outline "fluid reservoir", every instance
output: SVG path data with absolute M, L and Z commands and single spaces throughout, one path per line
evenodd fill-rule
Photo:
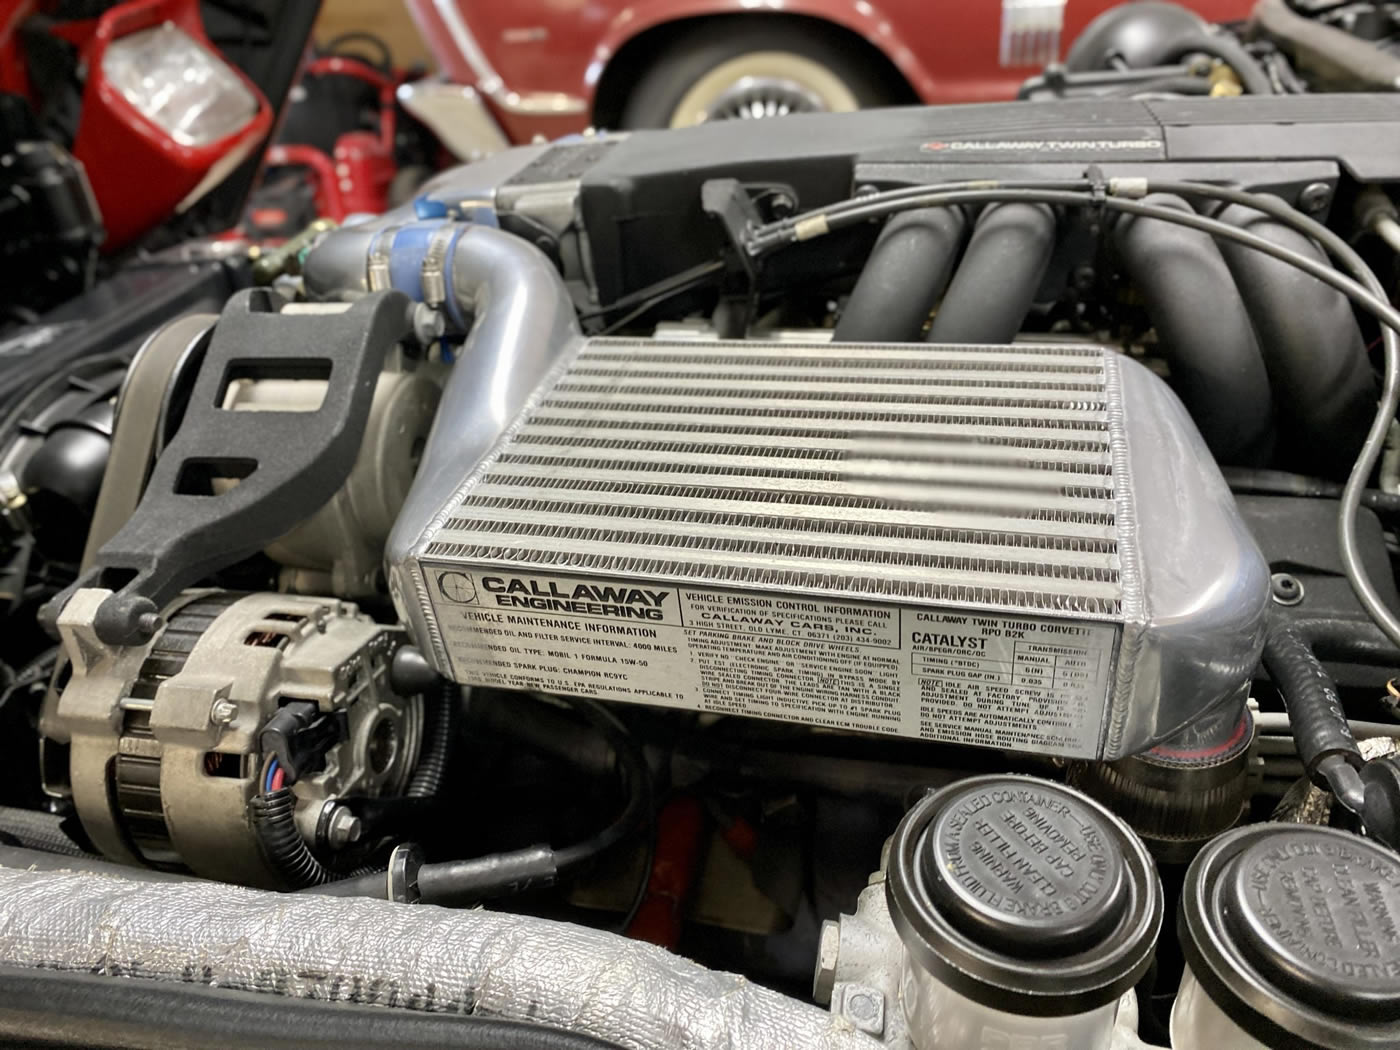
M 1333 828 L 1288 824 L 1250 825 L 1217 838 L 1200 853 L 1188 871 L 1178 918 L 1179 937 L 1187 965 L 1170 1020 L 1174 1050 L 1299 1050 L 1377 1050 L 1400 1047 L 1400 856 L 1369 840 Z
M 1087 796 L 1057 783 L 1021 776 L 988 776 L 962 781 L 926 797 L 904 819 L 892 840 L 886 883 L 889 910 L 904 947 L 901 998 L 913 1041 L 920 1050 L 978 1050 L 990 1046 L 1058 1046 L 1103 1050 L 1111 1045 L 1118 999 L 1148 970 L 1162 922 L 1163 900 L 1159 878 L 1144 846 L 1124 823 Z

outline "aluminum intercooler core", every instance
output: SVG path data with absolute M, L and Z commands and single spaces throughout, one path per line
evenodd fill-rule
M 951 347 L 593 339 L 542 380 L 484 457 L 464 463 L 395 575 L 400 602 L 417 610 L 421 639 L 442 671 L 465 683 L 547 691 L 1066 756 L 1113 758 L 1143 750 L 1242 690 L 1258 656 L 1269 574 L 1190 418 L 1163 382 L 1111 350 L 1078 346 Z

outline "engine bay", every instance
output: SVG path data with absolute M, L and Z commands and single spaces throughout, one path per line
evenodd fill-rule
M 134 355 L 32 397 L 0 466 L 7 541 L 0 965 L 532 1021 L 627 1047 L 1378 1047 L 1400 1045 L 1400 599 L 1397 590 L 1400 214 L 1400 108 L 1393 95 L 1071 97 L 1036 102 L 826 114 L 521 146 L 437 176 L 399 210 L 315 229 L 262 256 L 212 312 L 177 311 Z

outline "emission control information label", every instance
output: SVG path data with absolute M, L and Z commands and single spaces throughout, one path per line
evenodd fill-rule
M 425 562 L 423 568 L 454 675 L 462 683 L 582 695 L 724 714 L 764 717 L 837 728 L 1086 758 L 1096 757 L 1109 689 L 1117 627 L 994 614 L 954 613 L 923 608 L 578 577 L 478 571 Z

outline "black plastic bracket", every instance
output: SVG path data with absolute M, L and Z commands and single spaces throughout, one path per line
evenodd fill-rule
M 701 185 L 701 209 L 713 218 L 723 230 L 732 250 L 725 255 L 730 275 L 741 278 L 745 290 L 743 296 L 725 296 L 723 301 L 729 305 L 729 309 L 717 311 L 726 318 L 726 329 L 720 333 L 723 338 L 741 338 L 751 320 L 758 315 L 759 260 L 750 252 L 751 232 L 761 223 L 761 217 L 747 188 L 736 179 L 709 179 Z
M 188 586 L 257 552 L 318 510 L 343 485 L 357 457 L 376 382 L 390 350 L 411 331 L 412 300 L 395 290 L 368 294 L 340 313 L 281 313 L 281 296 L 257 287 L 234 295 L 222 312 L 177 431 L 157 461 L 144 494 L 131 519 L 99 550 L 94 564 L 44 608 L 41 621 L 54 634 L 59 612 L 77 589 L 96 587 L 114 591 L 99 608 L 93 625 L 100 640 L 115 646 L 147 641 L 160 626 L 159 610 Z M 228 411 L 222 407 L 229 383 L 242 379 L 325 379 L 324 397 L 315 411 Z
M 738 262 L 751 283 L 757 278 L 756 263 L 749 250 L 751 231 L 761 223 L 761 217 L 746 187 L 736 179 L 725 178 L 708 180 L 701 185 L 701 209 L 719 223 L 734 250 Z

